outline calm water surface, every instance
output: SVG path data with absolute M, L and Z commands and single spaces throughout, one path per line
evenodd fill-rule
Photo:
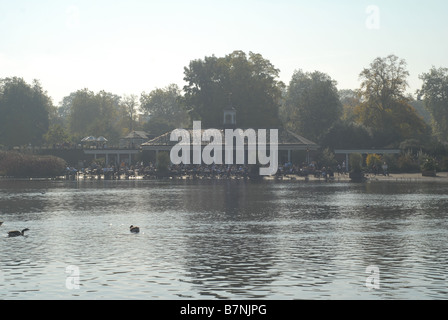
M 448 183 L 375 182 L 362 184 L 336 183 L 213 181 L 79 181 L 0 181 L 0 220 L 5 222 L 0 228 L 0 299 L 303 299 L 448 299 L 448 294 Z M 370 266 L 377 266 L 379 273 L 374 273 L 380 288 L 366 287 L 366 281 L 370 275 L 365 269 Z M 27 237 L 7 238 L 7 231 L 26 228 L 30 229 Z M 130 224 L 141 226 L 141 234 L 129 234 Z

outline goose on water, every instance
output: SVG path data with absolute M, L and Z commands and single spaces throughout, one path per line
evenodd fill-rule
M 139 231 L 139 227 L 131 225 L 130 228 L 130 232 L 135 233 L 139 233 L 140 229 Z
M 29 230 L 30 229 L 26 228 L 21 231 L 9 231 L 8 234 L 9 237 L 24 236 L 24 232 Z

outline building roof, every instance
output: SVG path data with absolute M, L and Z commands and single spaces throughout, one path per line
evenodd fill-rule
M 318 147 L 318 145 L 314 142 L 310 140 L 309 140 L 304 137 L 293 132 L 289 130 L 283 129 L 284 130 L 279 130 L 279 144 L 303 144 L 305 145 Z
M 128 134 L 128 135 L 121 139 L 145 139 L 145 140 L 149 139 L 149 137 L 147 133 L 143 131 L 133 131 Z
M 317 144 L 297 134 L 285 129 L 278 129 L 278 141 L 279 149 L 285 148 L 299 150 L 315 150 L 319 148 Z M 159 147 L 165 147 L 177 145 L 178 141 L 171 141 L 170 139 L 171 131 L 164 134 L 146 142 L 141 145 L 144 149 L 153 150 Z M 194 129 L 186 129 L 190 136 L 190 144 L 193 140 Z M 270 130 L 266 130 L 266 140 L 268 144 L 270 141 Z M 219 131 L 224 141 L 225 135 L 224 129 L 214 129 Z M 202 145 L 206 145 L 210 142 L 205 141 L 201 141 Z M 201 129 L 201 138 L 203 133 L 207 129 Z M 247 139 L 245 139 L 243 144 L 247 145 Z M 236 131 L 242 133 L 247 129 L 241 129 L 244 131 Z M 255 133 L 258 134 L 258 130 L 255 129 Z

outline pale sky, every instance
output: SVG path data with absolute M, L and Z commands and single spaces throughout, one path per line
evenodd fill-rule
M 288 84 L 295 69 L 325 72 L 338 82 L 338 89 L 354 89 L 359 87 L 359 73 L 376 58 L 394 54 L 408 62 L 410 92 L 414 93 L 421 85 L 418 75 L 429 70 L 432 66 L 448 68 L 448 1 L 442 0 L 411 1 L 399 0 L 317 0 L 228 0 L 224 1 L 176 0 L 149 1 L 137 0 L 116 1 L 87 0 L 0 0 L 0 78 L 19 76 L 31 83 L 32 79 L 38 79 L 55 104 L 59 104 L 63 97 L 79 89 L 87 88 L 95 92 L 103 90 L 120 95 L 146 92 L 175 83 L 183 87 L 184 68 L 192 60 L 214 55 L 221 57 L 235 50 L 259 53 L 280 70 L 280 80 Z

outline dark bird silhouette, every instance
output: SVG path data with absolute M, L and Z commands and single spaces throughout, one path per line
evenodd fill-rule
M 131 225 L 130 228 L 130 232 L 135 233 L 139 233 L 140 230 L 139 227 Z
M 10 231 L 8 232 L 8 236 L 11 237 L 24 236 L 24 232 L 29 230 L 30 229 L 26 228 L 21 231 Z

